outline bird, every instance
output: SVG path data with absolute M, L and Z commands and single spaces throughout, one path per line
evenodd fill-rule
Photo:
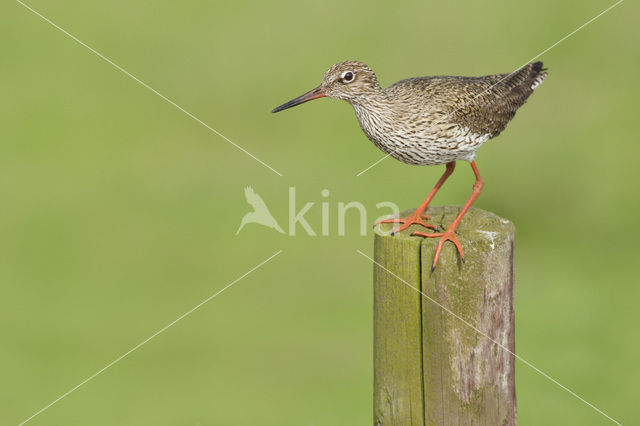
M 268 227 L 274 229 L 283 234 L 285 233 L 271 214 L 263 199 L 254 191 L 252 187 L 246 187 L 244 192 L 247 203 L 253 207 L 254 211 L 245 214 L 241 221 L 241 223 L 236 233 L 237 236 L 246 223 L 257 223 Z
M 445 165 L 444 172 L 424 201 L 413 213 L 406 217 L 382 220 L 375 223 L 395 223 L 400 224 L 392 231 L 393 235 L 415 224 L 433 232 L 414 231 L 411 235 L 427 238 L 439 238 L 431 269 L 435 268 L 443 246 L 448 240 L 455 245 L 462 261 L 464 261 L 464 251 L 456 236 L 456 230 L 465 214 L 480 194 L 484 184 L 475 160 L 477 148 L 500 134 L 533 92 L 548 77 L 541 61 L 529 63 L 514 72 L 475 77 L 457 76 L 432 76 L 411 78 L 399 81 L 382 90 L 373 69 L 361 61 L 351 60 L 337 63 L 327 70 L 319 86 L 273 109 L 273 114 L 315 99 L 325 97 L 347 101 L 353 107 L 360 126 L 364 133 L 375 146 L 390 156 L 406 164 L 427 166 Z M 425 213 L 435 195 L 454 170 L 458 161 L 469 162 L 475 176 L 472 193 L 454 220 L 444 232 L 428 222 L 429 218 Z

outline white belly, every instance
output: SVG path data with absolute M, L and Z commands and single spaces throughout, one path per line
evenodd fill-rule
M 421 127 L 413 127 L 396 122 L 392 125 L 381 118 L 372 115 L 355 108 L 361 128 L 370 140 L 380 149 L 394 158 L 409 164 L 420 165 L 431 165 L 444 164 L 454 161 L 473 161 L 477 149 L 485 142 L 491 138 L 490 134 L 480 135 L 472 132 L 467 128 L 447 123 L 440 123 L 435 120 L 433 124 L 428 123 Z

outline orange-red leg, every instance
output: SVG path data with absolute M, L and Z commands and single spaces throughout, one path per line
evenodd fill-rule
M 480 194 L 484 184 L 483 180 L 474 161 L 472 161 L 471 166 L 474 172 L 476 180 L 473 186 L 473 190 L 471 195 L 456 218 L 444 233 L 432 233 L 430 234 L 418 232 L 413 232 L 412 235 L 422 236 L 428 238 L 441 237 L 437 245 L 431 270 L 434 270 L 443 246 L 446 241 L 450 241 L 454 243 L 463 261 L 464 261 L 464 256 L 462 248 L 456 237 L 455 232 L 465 214 Z
M 418 224 L 430 229 L 437 230 L 436 226 L 427 223 L 426 220 L 429 220 L 429 216 L 424 214 L 428 206 L 442 185 L 453 172 L 455 168 L 455 162 L 446 163 L 446 168 L 444 173 L 424 201 L 414 213 L 407 217 L 395 219 L 389 219 L 377 221 L 375 225 L 382 223 L 400 223 L 401 225 L 393 229 L 391 235 L 401 231 L 407 228 L 413 224 Z

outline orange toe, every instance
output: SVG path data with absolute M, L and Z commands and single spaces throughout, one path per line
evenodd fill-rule
M 458 240 L 454 229 L 449 229 L 443 233 L 433 233 L 429 234 L 420 232 L 414 232 L 410 235 L 417 236 L 421 236 L 426 238 L 430 238 L 441 237 L 437 244 L 431 270 L 432 272 L 435 268 L 444 244 L 447 241 L 451 241 L 456 247 L 460 256 L 462 261 L 464 262 L 464 253 L 461 245 Z
M 421 215 L 413 214 L 409 216 L 401 218 L 387 219 L 378 221 L 374 224 L 377 225 L 383 223 L 397 223 L 401 224 L 392 230 L 391 235 L 393 235 L 406 229 L 410 226 L 415 224 L 420 225 L 424 227 L 429 229 L 436 230 L 437 228 L 436 226 L 425 222 L 431 218 L 426 215 Z

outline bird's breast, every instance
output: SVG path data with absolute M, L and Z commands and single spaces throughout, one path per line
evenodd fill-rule
M 466 127 L 450 122 L 445 113 L 438 111 L 426 112 L 413 116 L 402 112 L 384 111 L 376 111 L 357 105 L 353 105 L 361 128 L 368 138 L 382 151 L 399 160 L 408 164 L 427 165 L 442 164 L 459 160 L 472 160 L 478 147 L 491 138 L 490 134 L 476 134 Z

